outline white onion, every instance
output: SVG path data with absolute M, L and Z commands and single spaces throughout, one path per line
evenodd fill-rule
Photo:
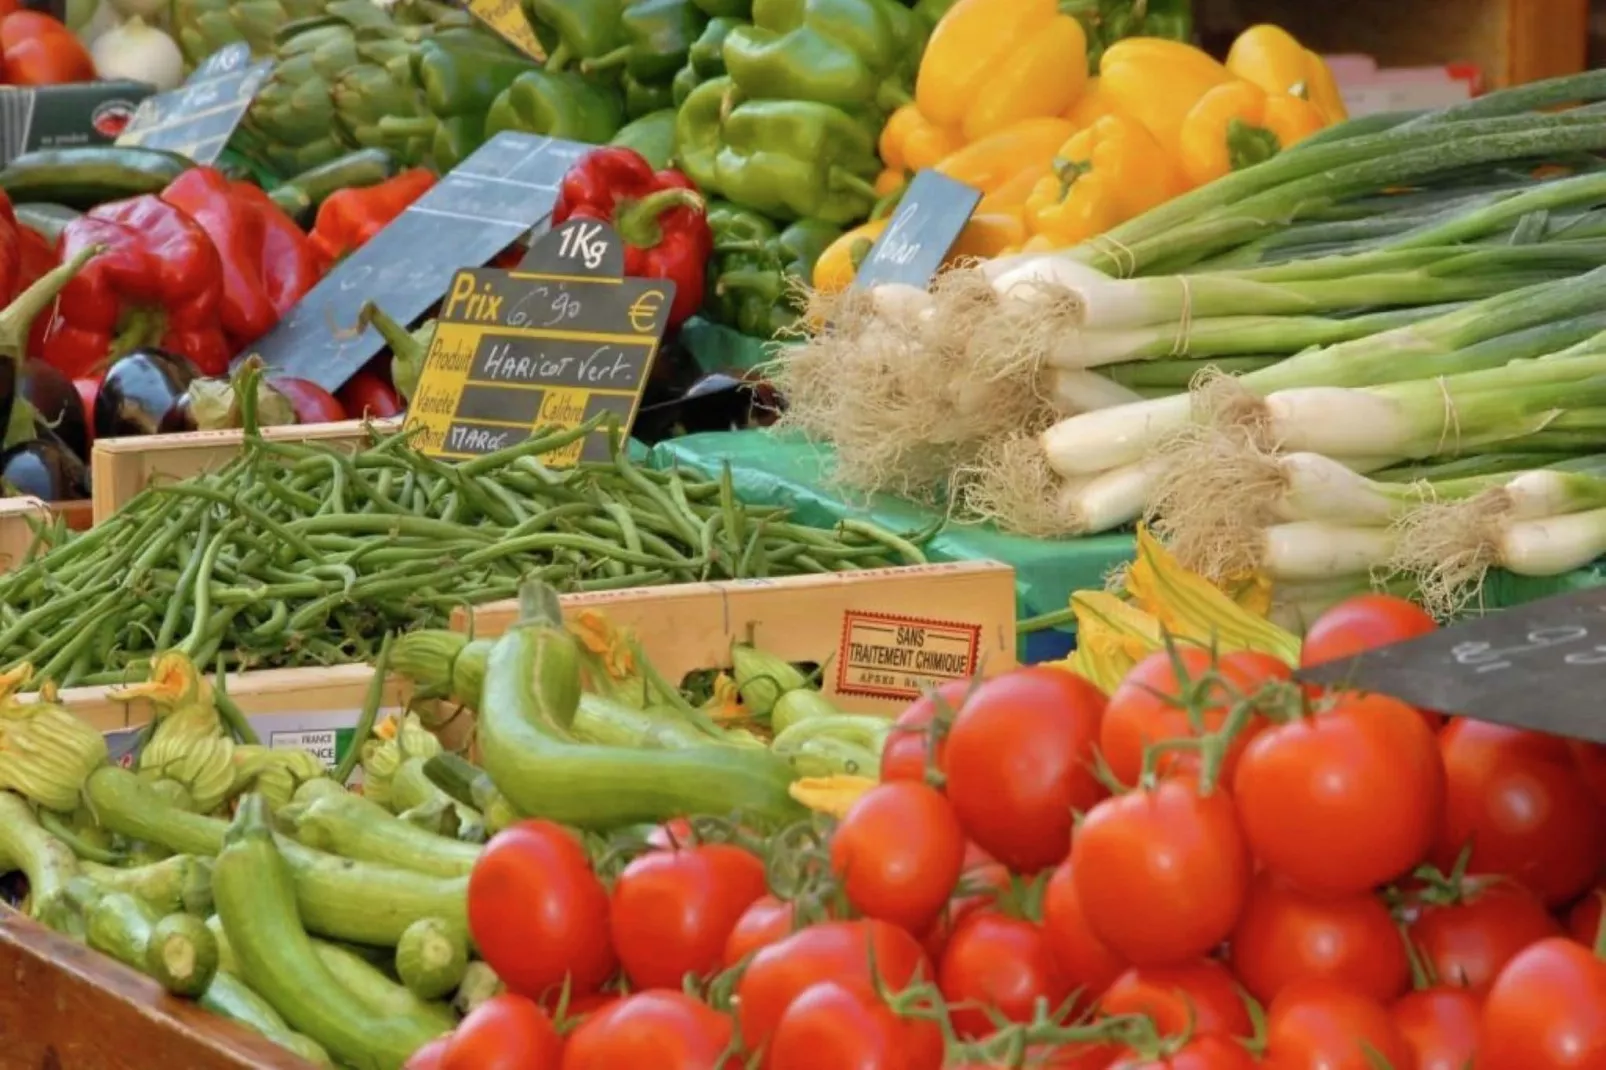
M 136 16 L 97 37 L 90 49 L 97 75 L 104 80 L 125 79 L 143 82 L 156 86 L 159 91 L 177 88 L 184 80 L 183 57 L 177 45 L 168 34 L 145 23 L 141 17 Z

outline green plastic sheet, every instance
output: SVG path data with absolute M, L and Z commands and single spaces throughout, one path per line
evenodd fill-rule
M 652 447 L 647 463 L 662 469 L 681 465 L 715 476 L 723 465 L 729 465 L 738 496 L 747 503 L 790 506 L 799 522 L 828 527 L 844 517 L 867 518 L 901 534 L 931 528 L 940 515 L 928 508 L 886 495 L 867 502 L 855 502 L 829 487 L 825 477 L 831 458 L 831 450 L 769 431 L 756 430 L 697 434 L 669 440 Z M 1015 568 L 1019 615 L 1025 617 L 1066 608 L 1073 590 L 1102 587 L 1106 573 L 1114 566 L 1132 559 L 1136 545 L 1130 534 L 1114 534 L 1059 541 L 1042 541 L 1000 533 L 989 526 L 946 526 L 925 546 L 929 556 L 936 561 L 995 560 Z
M 693 317 L 682 326 L 678 338 L 678 344 L 692 357 L 699 369 L 705 373 L 722 372 L 747 372 L 773 359 L 777 348 L 785 343 L 768 341 L 743 334 L 728 327 L 699 317 Z

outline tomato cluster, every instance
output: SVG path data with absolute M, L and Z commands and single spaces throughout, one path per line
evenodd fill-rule
M 907 709 L 883 755 L 882 778 L 831 831 L 821 856 L 792 867 L 819 878 L 787 899 L 755 853 L 671 829 L 607 884 L 569 832 L 533 821 L 499 835 L 470 879 L 470 920 L 477 945 L 512 991 L 475 1011 L 456 1034 L 421 1053 L 414 1066 L 579 1070 L 644 1066 L 673 1070 L 954 1070 L 994 1066 L 1109 1070 L 1606 1070 L 1606 754 L 1603 749 L 1493 724 L 1442 718 L 1382 696 L 1296 688 L 1289 667 L 1267 656 L 1176 647 L 1147 659 L 1108 697 L 1077 676 L 1044 666 L 945 688 Z M 1308 664 L 1422 633 L 1434 623 L 1407 602 L 1371 596 L 1338 607 L 1311 629 L 1302 655 Z

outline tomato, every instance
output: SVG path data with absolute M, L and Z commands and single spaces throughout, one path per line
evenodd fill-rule
M 1030 1021 L 1038 1001 L 1057 1009 L 1071 993 L 1072 984 L 1060 974 L 1041 926 L 991 910 L 976 911 L 955 927 L 938 968 L 938 984 L 945 1001 L 950 1005 L 953 1026 L 961 1036 L 980 1037 L 996 1030 L 993 1013 L 1015 1022 Z
M 1151 1017 L 1161 1037 L 1185 1036 L 1191 1027 L 1194 1035 L 1213 1034 L 1248 1037 L 1254 1032 L 1252 1017 L 1231 973 L 1216 960 L 1200 958 L 1189 963 L 1162 967 L 1136 967 L 1117 977 L 1099 1000 L 1098 1008 L 1101 1016 L 1144 1015 Z
M 21 10 L 4 16 L 0 21 L 0 53 L 3 57 L 5 80 L 10 85 L 37 86 L 94 81 L 96 74 L 94 62 L 86 48 L 66 26 L 43 12 Z
M 1201 797 L 1197 782 L 1188 775 L 1160 781 L 1155 787 L 1107 799 L 1088 811 L 1076 834 L 1070 858 L 1076 893 L 1090 931 L 1119 957 L 1134 965 L 1162 965 L 1184 962 L 1209 952 L 1229 936 L 1242 911 L 1252 876 L 1252 863 L 1231 797 L 1222 788 Z
M 1481 1006 L 1478 997 L 1464 989 L 1437 987 L 1409 993 L 1394 1004 L 1391 1011 L 1396 1025 L 1415 1055 L 1417 1070 L 1464 1070 L 1471 1065 L 1476 1047 Z
M 1219 659 L 1213 677 L 1206 679 L 1215 660 L 1212 652 L 1195 647 L 1180 647 L 1151 654 L 1135 666 L 1111 695 L 1100 726 L 1100 751 L 1114 776 L 1125 785 L 1137 784 L 1143 764 L 1145 748 L 1162 741 L 1200 735 L 1179 697 L 1188 692 L 1188 702 L 1201 708 L 1198 721 L 1205 731 L 1219 731 L 1235 700 L 1253 693 L 1269 679 L 1289 679 L 1291 669 L 1276 658 L 1250 652 L 1231 654 Z M 1255 715 L 1230 744 L 1220 777 L 1227 784 L 1244 748 L 1265 725 L 1264 718 Z M 1175 751 L 1160 756 L 1158 771 L 1197 770 L 1199 757 L 1193 752 Z M 1183 680 L 1178 680 L 1177 665 L 1183 668 Z
M 1128 965 L 1095 935 L 1088 926 L 1076 890 L 1072 867 L 1068 862 L 1058 867 L 1051 876 L 1045 889 L 1043 905 L 1043 928 L 1050 950 L 1061 973 L 1072 986 L 1088 998 L 1096 1000 Z
M 730 1017 L 679 991 L 651 990 L 628 996 L 584 1021 L 568 1038 L 561 1065 L 562 1070 L 619 1070 L 624 1067 L 651 1067 L 655 1070 L 738 1070 L 743 1062 L 731 1052 L 734 1027 Z
M 933 962 L 940 961 L 954 930 L 965 918 L 979 910 L 993 905 L 1001 894 L 1010 888 L 1012 878 L 1008 870 L 998 863 L 989 863 L 966 871 L 961 878 L 961 889 L 966 893 L 953 897 L 935 921 L 920 936 L 922 945 Z
M 502 993 L 484 1002 L 466 1017 L 452 1034 L 441 1063 L 442 1070 L 558 1070 L 563 1052 L 563 1041 L 548 1014 L 531 1000 L 513 993 Z
M 1471 989 L 1481 997 L 1506 963 L 1531 943 L 1561 934 L 1561 928 L 1533 894 L 1518 884 L 1473 882 L 1469 891 L 1456 902 L 1444 904 L 1426 903 L 1407 931 L 1434 976 L 1443 985 Z
M 879 999 L 835 982 L 827 981 L 812 986 L 799 995 L 783 1013 L 766 1052 L 764 1066 L 769 1070 L 817 1070 L 826 1066 L 847 1070 L 942 1070 L 944 1041 L 939 1026 L 933 1021 L 900 1018 Z
M 624 998 L 618 991 L 600 991 L 566 998 L 561 989 L 556 991 L 550 990 L 537 1002 L 563 1028 L 600 1011 Z
M 673 851 L 652 851 L 632 861 L 619 876 L 612 895 L 610 917 L 613 939 L 621 965 L 636 988 L 680 988 L 687 974 L 702 978 L 719 970 L 726 941 L 745 910 L 767 891 L 764 864 L 750 852 L 725 844 L 704 844 Z
M 898 716 L 883 748 L 880 770 L 880 781 L 910 780 L 925 781 L 929 766 L 939 770 L 945 769 L 946 735 L 937 738 L 935 760 L 931 760 L 932 744 L 931 724 L 941 710 L 956 714 L 975 685 L 972 680 L 956 680 L 944 684 L 935 690 L 935 699 L 930 692 L 917 700 Z
M 451 1043 L 451 1036 L 443 1036 L 432 1041 L 415 1051 L 403 1066 L 403 1070 L 443 1070 L 446 1053 Z
M 1387 907 L 1369 892 L 1329 899 L 1310 896 L 1269 873 L 1257 875 L 1245 909 L 1230 939 L 1230 962 L 1235 973 L 1254 997 L 1267 1004 L 1289 983 L 1311 978 L 1338 981 L 1381 1002 L 1391 1000 L 1406 990 L 1410 982 L 1410 966 L 1401 936 Z
M 693 844 L 695 840 L 694 830 L 690 820 L 684 817 L 675 817 L 652 829 L 646 838 L 647 846 L 661 850 L 670 850 L 677 849 Z
M 1597 1070 L 1606 1065 L 1606 963 L 1575 942 L 1567 939 L 1549 939 L 1533 945 L 1510 962 L 1492 986 L 1485 1001 L 1479 1030 L 1477 1070 Z
M 1124 1056 L 1109 1064 L 1106 1070 L 1255 1070 L 1256 1062 L 1242 1045 L 1229 1038 L 1212 1035 L 1205 1035 L 1190 1040 L 1174 1052 L 1151 1058 L 1139 1055 Z
M 1374 1054 L 1393 1070 L 1415 1070 L 1414 1052 L 1388 1010 L 1380 1003 L 1334 982 L 1314 979 L 1287 986 L 1268 1009 L 1266 1028 L 1266 1054 L 1263 1065 L 1268 1070 L 1379 1070 Z
M 918 974 L 929 980 L 932 968 L 915 938 L 899 927 L 871 919 L 859 921 L 831 921 L 807 927 L 778 942 L 758 950 L 737 985 L 738 1019 L 742 1038 L 749 1048 L 755 1048 L 769 1037 L 792 1001 L 813 984 L 828 980 L 869 992 L 873 986 L 872 966 L 882 985 L 890 991 L 903 991 Z
M 1233 780 L 1234 791 L 1250 848 L 1264 865 L 1307 892 L 1331 897 L 1360 893 L 1409 872 L 1423 859 L 1433 842 L 1444 808 L 1445 774 L 1434 736 L 1412 708 L 1385 696 L 1345 694 L 1326 710 L 1265 730 L 1246 749 Z
M 1384 594 L 1364 594 L 1345 600 L 1320 615 L 1306 632 L 1301 649 L 1300 664 L 1302 668 L 1344 658 L 1427 634 L 1439 627 L 1433 617 L 1420 607 L 1406 599 Z
M 495 836 L 481 854 L 469 877 L 467 911 L 471 934 L 484 960 L 511 990 L 534 997 L 569 980 L 572 995 L 593 992 L 612 976 L 617 964 L 610 932 L 608 892 L 592 871 L 584 849 L 575 837 L 555 823 L 536 820 L 517 823 Z
M 1033 873 L 1064 860 L 1070 843 L 1074 813 L 1088 809 L 1105 794 L 1093 773 L 1093 758 L 1104 697 L 1092 684 L 1064 670 L 1034 666 L 986 681 L 975 690 L 954 723 L 946 747 L 947 794 L 966 832 L 979 846 L 1018 873 Z
M 1584 780 L 1602 807 L 1606 805 L 1606 745 L 1592 743 L 1575 739 L 1569 741 L 1569 746 Z
M 1462 717 L 1441 732 L 1440 745 L 1448 779 L 1447 805 L 1434 860 L 1447 868 L 1469 841 L 1473 844 L 1469 872 L 1509 876 L 1521 881 L 1552 907 L 1571 901 L 1595 883 L 1606 850 L 1606 818 L 1579 770 L 1565 739 Z
M 830 850 L 831 864 L 851 905 L 862 915 L 887 921 L 916 933 L 924 931 L 939 917 L 961 875 L 967 841 L 952 808 L 941 793 L 921 782 L 904 781 L 878 785 L 855 801 L 832 834 Z
M 1606 885 L 1597 888 L 1581 900 L 1572 910 L 1568 918 L 1568 929 L 1576 940 L 1588 947 L 1594 947 L 1600 935 L 1603 918 L 1603 907 L 1606 907 Z
M 792 933 L 794 926 L 794 908 L 792 903 L 767 894 L 753 901 L 737 920 L 727 937 L 721 960 L 723 968 L 730 968 L 761 948 L 780 941 Z

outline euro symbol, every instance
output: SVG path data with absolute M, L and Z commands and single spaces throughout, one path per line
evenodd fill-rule
M 647 290 L 627 309 L 631 327 L 635 332 L 643 334 L 650 333 L 656 318 L 663 306 L 664 292 L 659 290 Z

